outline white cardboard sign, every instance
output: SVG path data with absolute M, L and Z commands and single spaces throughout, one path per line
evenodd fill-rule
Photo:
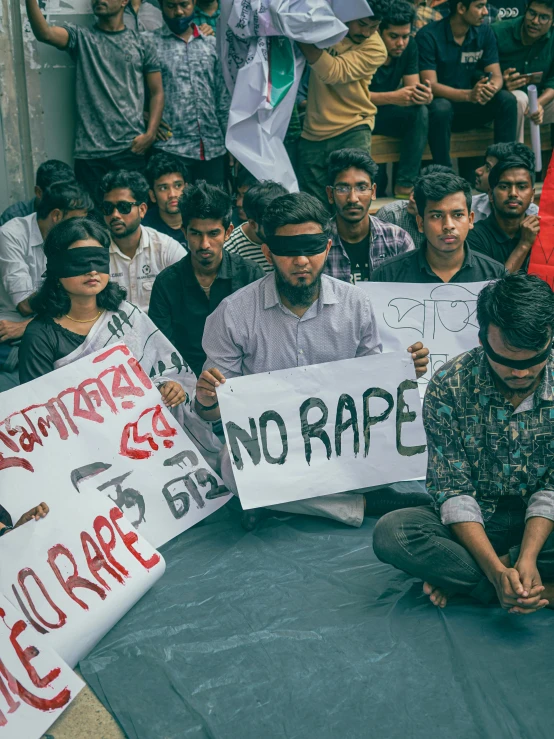
M 44 500 L 52 511 L 92 495 L 109 496 L 154 547 L 160 546 L 207 516 L 225 503 L 230 497 L 221 481 L 163 403 L 159 392 L 125 345 L 119 344 L 88 356 L 31 382 L 0 395 L 0 502 L 15 519 Z
M 218 390 L 224 430 L 242 506 L 246 509 L 306 499 L 424 476 L 426 468 L 426 441 L 421 416 L 421 407 L 412 359 L 404 353 L 378 355 L 228 379 Z
M 84 686 L 83 682 L 45 642 L 43 638 L 30 626 L 16 609 L 0 593 L 0 738 L 5 739 L 39 739 L 61 714 Z
M 369 294 L 376 316 L 384 352 L 404 351 L 413 343 L 420 341 L 430 350 L 429 369 L 419 381 L 422 396 L 430 379 L 441 366 L 459 354 L 478 346 L 478 325 L 476 315 L 477 295 L 488 282 L 428 284 L 361 282 L 356 285 Z
M 0 591 L 18 608 L 52 648 L 71 666 L 75 666 L 164 573 L 165 563 L 162 557 L 134 528 L 118 507 L 105 496 L 98 495 L 88 499 L 84 496 L 52 511 L 43 519 L 29 522 L 0 538 Z

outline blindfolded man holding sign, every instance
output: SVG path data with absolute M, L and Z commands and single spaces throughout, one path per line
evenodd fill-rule
M 229 378 L 379 354 L 383 350 L 369 297 L 353 286 L 322 274 L 331 245 L 328 214 L 316 198 L 306 193 L 294 193 L 276 198 L 267 209 L 263 223 L 266 243 L 261 247 L 275 271 L 226 299 L 207 320 L 203 340 L 207 359 L 197 385 L 195 407 L 202 419 L 213 422 L 220 418 L 217 388 Z M 363 494 L 341 493 L 273 507 L 283 511 L 324 516 L 353 525 L 362 525 L 365 507 Z M 419 342 L 409 347 L 418 376 L 426 372 L 428 350 Z M 231 490 L 236 490 L 226 447 L 222 459 L 222 474 Z M 248 512 L 244 525 L 254 527 L 257 515 Z

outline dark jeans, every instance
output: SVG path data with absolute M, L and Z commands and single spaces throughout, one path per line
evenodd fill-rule
M 373 544 L 376 556 L 382 561 L 420 579 L 453 592 L 469 595 L 487 604 L 496 598 L 496 591 L 471 555 L 455 538 L 450 527 L 442 525 L 439 515 L 432 506 L 396 510 L 383 516 L 377 523 L 374 531 Z M 512 566 L 517 560 L 524 529 L 525 509 L 521 506 L 514 510 L 501 507 L 485 525 L 485 530 L 494 549 L 499 556 L 510 554 Z M 537 562 L 539 573 L 545 582 L 554 582 L 554 534 L 551 534 L 540 553 Z
M 225 155 L 209 160 L 199 160 L 177 156 L 177 157 L 186 167 L 189 174 L 190 182 L 195 182 L 199 180 L 204 180 L 209 184 L 219 186 L 225 184 Z
M 423 105 L 406 107 L 393 105 L 386 105 L 378 108 L 373 135 L 379 135 L 395 137 L 402 139 L 400 159 L 396 181 L 399 186 L 406 187 L 411 187 L 419 173 L 423 154 L 427 143 L 428 135 L 429 114 L 427 106 Z
M 443 98 L 435 98 L 429 107 L 429 143 L 434 163 L 451 167 L 450 150 L 451 131 L 457 132 L 477 128 L 494 120 L 494 143 L 516 141 L 517 131 L 517 100 L 511 93 L 501 89 L 488 104 L 484 105 L 452 102 Z
M 102 198 L 99 188 L 100 183 L 105 174 L 111 171 L 122 169 L 144 173 L 146 166 L 147 159 L 145 155 L 139 155 L 135 154 L 129 150 L 106 157 L 94 159 L 75 159 L 74 167 L 77 180 L 88 190 L 97 205 L 100 205 Z

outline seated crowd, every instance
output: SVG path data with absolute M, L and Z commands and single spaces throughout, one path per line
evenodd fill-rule
M 77 126 L 74 169 L 53 159 L 38 167 L 34 199 L 11 206 L 0 219 L 0 392 L 44 375 L 95 350 L 110 333 L 110 321 L 132 321 L 136 336 L 155 335 L 196 374 L 195 387 L 184 388 L 167 373 L 154 380 L 167 407 L 175 409 L 191 396 L 193 421 L 219 445 L 218 470 L 228 488 L 238 496 L 229 453 L 221 437 L 218 389 L 228 378 L 378 354 L 383 351 L 370 294 L 355 287 L 359 281 L 416 283 L 489 282 L 478 297 L 479 346 L 443 365 L 430 381 L 423 408 L 429 456 L 427 487 L 415 481 L 357 490 L 272 507 L 277 510 L 321 516 L 359 527 L 367 515 L 390 511 L 377 522 L 373 545 L 378 558 L 420 579 L 433 604 L 443 607 L 452 594 L 466 594 L 486 603 L 496 598 L 511 613 L 529 614 L 554 603 L 554 584 L 553 389 L 554 294 L 546 282 L 525 273 L 541 225 L 535 202 L 535 156 L 523 142 L 524 120 L 554 121 L 554 0 L 531 0 L 522 18 L 493 22 L 486 0 L 426 2 L 367 0 L 373 14 L 348 23 L 349 34 L 330 51 L 300 43 L 310 71 L 306 100 L 297 102 L 305 120 L 296 151 L 300 193 L 289 193 L 270 177 L 260 182 L 242 168 L 235 181 L 235 204 L 227 188 L 225 135 L 230 104 L 215 46 L 218 0 L 160 0 L 161 9 L 120 0 L 92 4 L 98 23 L 89 29 L 70 24 L 48 26 L 36 0 L 25 0 L 32 29 L 38 39 L 69 52 L 77 64 Z M 475 187 L 454 171 L 450 157 L 450 133 L 491 122 L 495 138 L 475 173 Z M 402 138 L 394 202 L 371 214 L 380 169 L 370 155 L 372 131 Z M 430 351 L 420 342 L 406 347 L 419 377 L 427 371 Z M 527 85 L 539 86 L 539 112 L 529 115 Z M 254 529 L 265 510 L 245 512 L 243 527 Z M 422 154 L 429 141 L 434 163 L 422 168 Z M 16 524 L 47 514 L 43 503 Z M 12 526 L 1 510 L 0 535 Z

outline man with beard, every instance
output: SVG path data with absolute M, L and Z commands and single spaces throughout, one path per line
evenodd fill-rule
M 534 199 L 534 173 L 526 160 L 514 158 L 499 161 L 489 173 L 489 198 L 492 205 L 492 214 L 477 224 L 468 237 L 468 243 L 471 248 L 503 263 L 509 272 L 516 272 L 523 267 L 527 268 L 531 249 L 540 230 L 540 215 L 526 215 L 527 210 Z
M 97 22 L 90 28 L 65 22 L 62 26 L 50 26 L 41 11 L 37 0 L 26 0 L 26 8 L 32 31 L 38 40 L 68 52 L 76 65 L 76 100 L 77 114 L 75 144 L 75 172 L 78 180 L 88 189 L 95 199 L 99 197 L 98 184 L 105 173 L 122 168 L 143 171 L 146 166 L 145 153 L 155 141 L 164 106 L 164 96 L 160 66 L 154 46 L 146 36 L 125 27 L 124 12 L 129 0 L 92 0 L 92 9 Z M 144 109 L 148 98 L 148 124 L 145 131 Z
M 508 275 L 486 286 L 479 295 L 477 309 L 481 346 L 452 359 L 437 372 L 429 384 L 423 407 L 429 454 L 427 485 L 436 505 L 389 513 L 378 522 L 373 537 L 374 551 L 380 559 L 424 581 L 423 589 L 435 606 L 444 607 L 450 594 L 466 594 L 486 604 L 497 598 L 502 608 L 514 614 L 531 614 L 546 606 L 554 607 L 554 491 L 552 442 L 554 410 L 553 359 L 554 295 L 548 284 L 537 277 L 520 274 Z
M 408 233 L 397 226 L 369 215 L 369 209 L 376 196 L 375 179 L 379 169 L 369 154 L 360 149 L 342 149 L 331 154 L 328 160 L 328 178 L 327 195 L 329 203 L 334 207 L 336 215 L 331 224 L 331 236 L 332 244 L 325 267 L 325 274 L 347 282 L 368 281 L 374 270 L 390 258 L 415 249 L 414 242 Z
M 100 190 L 103 195 L 101 206 L 105 222 L 111 233 L 110 260 L 111 279 L 122 285 L 127 291 L 127 299 L 148 314 L 151 294 L 155 278 L 162 270 L 180 260 L 187 254 L 186 249 L 174 239 L 152 228 L 140 225 L 146 213 L 149 190 L 148 183 L 140 173 L 120 170 L 106 174 L 100 185 Z
M 264 272 L 256 263 L 224 248 L 224 244 L 233 231 L 231 197 L 221 189 L 201 181 L 197 185 L 186 188 L 180 202 L 183 226 L 187 239 L 189 254 L 182 260 L 164 270 L 155 280 L 150 307 L 150 317 L 176 348 L 197 375 L 201 372 L 206 356 L 202 347 L 202 338 L 207 317 L 231 294 L 263 276 Z
M 269 204 L 264 215 L 263 226 L 266 243 L 261 247 L 275 271 L 226 299 L 207 320 L 202 344 L 207 358 L 197 384 L 195 410 L 205 421 L 214 422 L 220 419 L 217 389 L 227 378 L 378 354 L 382 348 L 371 302 L 366 293 L 324 274 L 325 262 L 331 248 L 329 217 L 318 199 L 306 193 L 294 193 L 278 197 Z M 276 510 L 327 517 L 355 526 L 360 526 L 364 518 L 365 500 L 361 490 L 271 507 Z M 419 377 L 426 371 L 429 351 L 419 342 L 408 348 Z M 236 494 L 236 487 L 227 448 L 223 448 L 220 468 L 225 484 Z M 404 504 L 409 505 L 428 497 L 415 482 L 413 495 L 403 494 Z M 255 527 L 260 509 L 244 513 L 243 526 L 248 529 Z

